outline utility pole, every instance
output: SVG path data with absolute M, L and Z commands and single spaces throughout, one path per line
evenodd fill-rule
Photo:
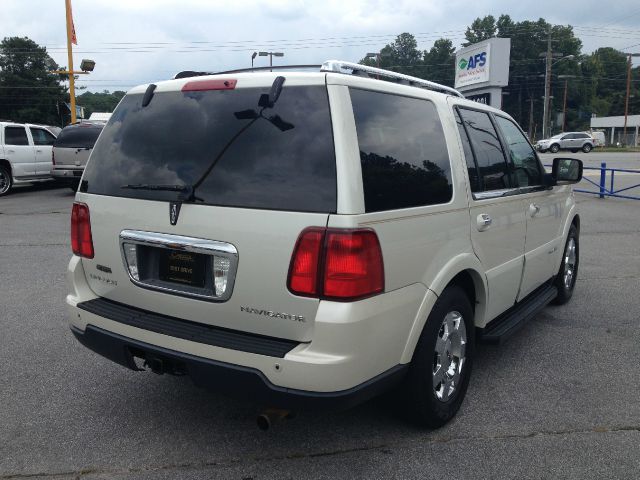
M 566 123 L 566 109 L 567 95 L 568 83 L 568 79 L 565 79 L 565 84 L 563 102 L 563 118 L 562 131 L 564 134 Z
M 529 122 L 529 126 L 528 130 L 529 136 L 529 140 L 533 143 L 534 140 L 533 135 L 533 113 L 534 101 L 533 97 L 530 97 L 530 101 Z
M 632 57 L 640 57 L 640 53 L 633 53 L 635 54 L 630 53 L 628 56 L 628 65 L 627 76 L 626 93 L 625 104 L 624 127 L 624 141 L 626 145 L 627 126 L 628 108 L 630 93 L 631 78 L 632 66 Z
M 542 137 L 546 138 L 548 130 L 549 98 L 550 94 L 551 72 L 552 52 L 551 29 L 549 29 L 547 43 L 547 48 L 545 60 L 545 88 L 543 112 L 543 116 Z

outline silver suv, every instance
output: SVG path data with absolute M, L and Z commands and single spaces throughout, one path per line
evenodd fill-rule
M 536 147 L 540 152 L 544 152 L 548 151 L 552 153 L 556 153 L 560 150 L 568 150 L 575 153 L 581 150 L 585 153 L 589 153 L 593 148 L 595 144 L 594 138 L 589 134 L 585 132 L 568 132 L 556 135 L 548 139 L 541 140 L 536 143 Z
M 346 62 L 328 61 L 320 71 L 278 73 L 254 71 L 182 78 L 134 88 L 124 97 L 98 139 L 76 195 L 71 218 L 72 258 L 68 267 L 70 327 L 77 339 L 90 349 L 132 370 L 148 369 L 156 373 L 188 374 L 196 384 L 281 409 L 346 408 L 395 387 L 417 423 L 437 428 L 453 417 L 463 400 L 470 377 L 476 340 L 496 343 L 504 340 L 550 302 L 564 303 L 571 297 L 578 274 L 580 221 L 571 187 L 582 175 L 581 161 L 557 158 L 549 175 L 518 125 L 504 112 L 464 99 L 457 91 L 428 81 Z
M 77 190 L 81 177 L 94 145 L 106 122 L 92 122 L 86 121 L 80 123 L 69 125 L 62 130 L 53 144 L 51 176 L 59 181 L 67 183 L 74 191 Z

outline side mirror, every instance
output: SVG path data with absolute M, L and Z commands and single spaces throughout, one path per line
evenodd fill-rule
M 581 181 L 583 174 L 583 162 L 580 160 L 569 158 L 553 158 L 552 177 L 556 185 L 565 185 L 577 183 Z

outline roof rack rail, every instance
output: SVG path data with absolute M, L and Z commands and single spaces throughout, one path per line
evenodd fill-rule
M 370 75 L 374 75 L 386 77 L 411 86 L 416 86 L 429 89 L 452 94 L 462 98 L 465 97 L 457 90 L 450 87 L 423 79 L 383 69 L 339 60 L 328 60 L 323 63 L 321 67 L 321 72 L 327 72 L 344 73 L 343 69 L 352 70 L 352 75 L 356 75 L 370 77 Z
M 273 66 L 255 67 L 231 70 L 216 72 L 208 72 L 186 71 L 179 72 L 173 77 L 176 79 L 208 75 L 231 74 L 259 71 L 284 70 L 293 69 L 318 69 L 322 66 L 318 64 L 309 65 L 305 63 L 300 65 L 281 65 Z

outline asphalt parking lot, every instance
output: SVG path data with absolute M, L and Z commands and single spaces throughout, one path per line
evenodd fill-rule
M 194 478 L 280 479 L 287 478 L 640 478 L 640 201 L 605 199 L 577 194 L 582 216 L 580 273 L 574 297 L 566 307 L 548 307 L 504 346 L 479 346 L 468 395 L 456 420 L 438 431 L 425 431 L 409 425 L 389 401 L 377 400 L 338 414 L 303 414 L 264 433 L 255 427 L 257 407 L 194 388 L 187 378 L 131 372 L 85 349 L 70 335 L 65 314 L 65 271 L 69 258 L 69 213 L 74 194 L 67 188 L 25 187 L 0 201 L 0 479 L 41 478 L 123 479 Z

